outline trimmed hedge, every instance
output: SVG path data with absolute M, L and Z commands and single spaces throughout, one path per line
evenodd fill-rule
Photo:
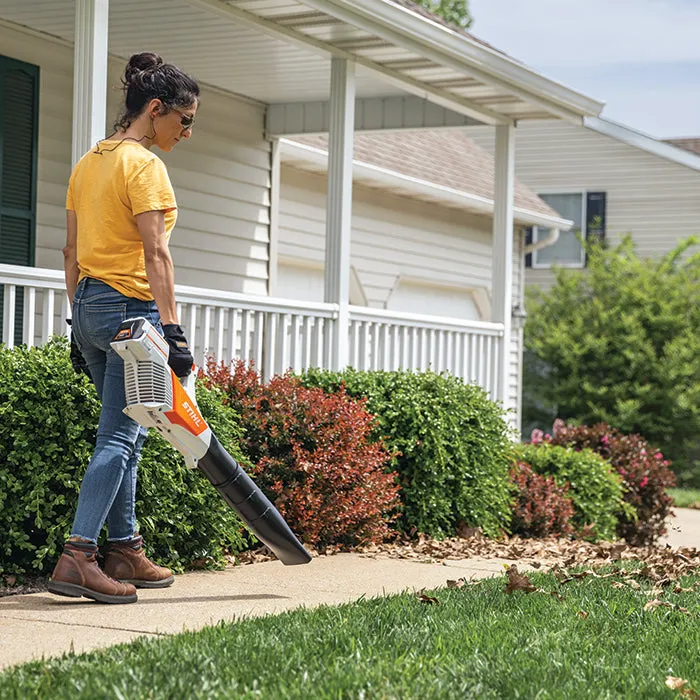
M 625 510 L 623 495 L 622 480 L 609 463 L 590 449 L 579 450 L 552 445 L 548 443 L 517 445 L 517 460 L 528 464 L 535 473 L 545 476 L 552 476 L 559 487 L 569 486 L 567 494 L 575 507 L 571 523 L 577 533 L 596 538 L 614 539 L 618 522 L 618 515 Z
M 0 573 L 47 573 L 51 571 L 70 529 L 82 476 L 92 454 L 99 413 L 99 402 L 94 388 L 84 375 L 76 375 L 70 363 L 68 342 L 63 338 L 54 338 L 46 345 L 35 348 L 0 346 L 0 521 Z M 248 536 L 242 532 L 242 523 L 198 470 L 186 470 L 181 455 L 152 431 L 144 447 L 140 468 L 137 514 L 147 547 L 157 560 L 179 571 L 196 562 L 222 562 L 225 550 L 236 551 L 245 547 Z M 220 440 L 237 460 L 241 457 L 236 445 L 240 435 L 235 423 L 235 414 L 223 407 L 217 394 L 198 386 L 197 395 L 204 416 L 210 422 Z
M 404 510 L 396 525 L 403 532 L 417 531 L 436 537 L 454 536 L 461 521 L 468 526 L 479 526 L 488 536 L 498 536 L 509 525 L 511 499 L 509 471 L 513 446 L 511 432 L 500 406 L 489 399 L 484 389 L 451 376 L 427 372 L 423 373 L 346 370 L 339 372 L 313 369 L 300 376 L 305 385 L 320 387 L 329 392 L 337 392 L 343 385 L 349 395 L 366 399 L 367 409 L 378 417 L 375 439 L 383 439 L 390 451 L 396 453 L 392 466 L 398 473 Z

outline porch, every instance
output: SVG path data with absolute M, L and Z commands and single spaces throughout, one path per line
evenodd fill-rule
M 22 154 L 27 166 L 11 191 L 22 193 L 21 206 L 0 200 L 1 229 L 11 220 L 17 232 L 14 257 L 0 253 L 0 287 L 3 291 L 3 342 L 42 343 L 54 333 L 66 333 L 67 302 L 60 268 L 64 231 L 64 196 L 71 165 L 105 135 L 105 125 L 115 112 L 120 73 L 128 56 L 148 47 L 196 75 L 203 87 L 203 107 L 197 121 L 197 137 L 165 158 L 176 190 L 181 215 L 171 248 L 182 285 L 175 287 L 180 315 L 200 363 L 208 352 L 222 359 L 254 360 L 264 375 L 311 366 L 444 370 L 480 384 L 509 409 L 519 404 L 521 344 L 517 312 L 521 304 L 522 226 L 539 225 L 555 228 L 567 222 L 521 211 L 514 204 L 514 141 L 517 121 L 555 117 L 576 122 L 601 111 L 602 104 L 555 83 L 475 38 L 426 17 L 407 0 L 65 0 L 0 0 L 0 37 L 3 55 L 23 64 L 28 128 Z M 391 183 L 395 196 L 451 211 L 442 228 L 424 226 L 410 242 L 395 231 L 391 249 L 383 248 L 383 269 L 359 269 L 373 289 L 386 289 L 406 271 L 406 248 L 411 247 L 412 277 L 424 262 L 426 247 L 462 237 L 460 245 L 448 246 L 443 258 L 456 257 L 449 282 L 466 290 L 478 284 L 487 312 L 477 320 L 391 311 L 377 297 L 364 307 L 351 304 L 350 283 L 353 264 L 353 159 L 355 132 L 407 129 L 458 129 L 477 124 L 487 124 L 496 131 L 496 158 L 489 191 L 473 194 L 409 177 Z M 311 236 L 286 239 L 280 235 L 281 143 L 289 138 L 328 134 L 324 171 L 327 175 L 323 243 L 312 252 L 324 271 L 323 293 L 316 301 L 282 299 L 279 287 L 280 249 L 316 245 Z M 387 172 L 364 169 L 365 186 L 387 186 Z M 372 246 L 365 232 L 363 254 Z M 443 269 L 430 271 L 440 282 Z
M 190 341 L 197 364 L 201 367 L 209 356 L 226 363 L 235 358 L 253 362 L 265 379 L 289 369 L 299 371 L 312 367 L 334 367 L 336 359 L 331 339 L 339 321 L 338 304 L 303 302 L 179 285 L 176 291 L 179 318 Z M 360 369 L 387 370 L 445 371 L 481 386 L 495 398 L 499 388 L 499 360 L 503 351 L 503 324 L 445 318 L 350 306 L 348 322 L 342 332 L 347 339 L 350 366 Z M 0 264 L 0 287 L 3 299 L 2 342 L 10 348 L 19 342 L 30 347 L 45 343 L 54 335 L 67 335 L 70 310 L 62 271 Z

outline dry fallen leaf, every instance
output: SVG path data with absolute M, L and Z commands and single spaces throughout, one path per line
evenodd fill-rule
M 679 677 L 667 676 L 665 681 L 665 685 L 672 690 L 678 690 L 681 697 L 690 699 L 691 700 L 695 700 L 700 697 L 697 692 L 688 686 L 689 681 L 687 679 L 683 679 Z
M 421 603 L 428 604 L 439 604 L 439 600 L 435 597 L 429 596 L 425 594 L 421 593 L 417 596 Z
M 589 615 L 589 613 L 581 610 L 577 613 L 579 617 L 584 619 L 588 617 Z
M 462 578 L 463 579 L 453 580 L 447 580 L 447 587 L 450 588 L 460 588 L 465 586 L 466 585 L 466 581 Z
M 510 594 L 514 591 L 522 591 L 526 593 L 530 593 L 537 590 L 527 575 L 519 573 L 516 565 L 510 565 L 506 572 L 508 580 L 505 589 L 506 594 Z

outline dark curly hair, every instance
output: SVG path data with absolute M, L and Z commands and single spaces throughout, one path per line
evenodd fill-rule
M 159 99 L 168 112 L 170 107 L 189 108 L 198 101 L 200 90 L 197 82 L 174 65 L 165 63 L 159 55 L 151 52 L 146 52 L 132 55 L 126 67 L 122 82 L 124 94 L 124 106 L 114 126 L 115 130 L 126 130 L 152 99 Z

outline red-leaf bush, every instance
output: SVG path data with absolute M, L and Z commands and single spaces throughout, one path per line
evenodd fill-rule
M 664 458 L 663 454 L 649 445 L 645 439 L 636 434 L 626 435 L 604 423 L 588 426 L 567 425 L 561 419 L 554 422 L 553 435 L 544 436 L 540 431 L 533 431 L 532 442 L 546 441 L 556 445 L 573 447 L 577 449 L 590 448 L 609 461 L 623 479 L 625 501 L 633 507 L 637 516 L 636 520 L 625 513 L 619 513 L 617 535 L 633 545 L 640 546 L 651 544 L 666 532 L 665 522 L 671 511 L 673 500 L 665 490 L 675 485 L 675 476 L 669 468 L 670 462 Z
M 375 426 L 375 417 L 365 409 L 365 400 L 356 400 L 348 396 L 343 388 L 330 395 L 321 389 L 304 387 L 291 373 L 274 376 L 266 385 L 253 367 L 237 360 L 230 366 L 209 361 L 204 380 L 223 389 L 229 403 L 240 416 L 245 437 L 241 447 L 252 463 L 251 475 L 276 506 L 303 542 L 321 548 L 331 545 L 354 546 L 380 542 L 391 534 L 390 522 L 398 515 L 399 499 L 395 472 L 388 472 L 387 466 L 393 456 L 381 442 L 371 441 L 370 436 Z
M 515 492 L 511 524 L 511 533 L 529 537 L 563 536 L 570 535 L 574 530 L 570 521 L 574 514 L 573 500 L 568 496 L 569 484 L 558 486 L 552 476 L 545 476 L 535 473 L 526 462 L 517 461 L 511 470 L 510 476 Z

